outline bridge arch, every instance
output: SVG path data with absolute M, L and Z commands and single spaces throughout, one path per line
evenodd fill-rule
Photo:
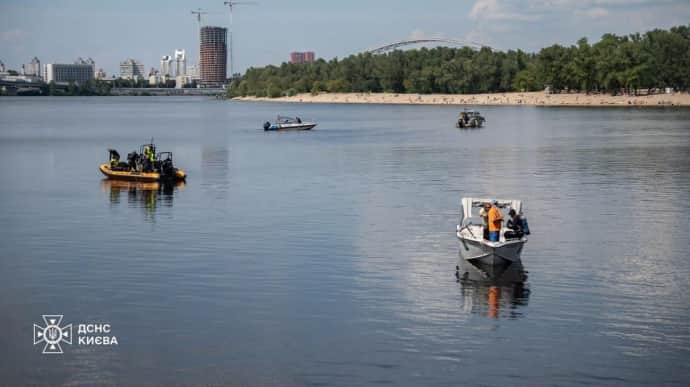
M 417 39 L 405 40 L 392 43 L 369 49 L 363 51 L 366 53 L 379 54 L 394 50 L 405 46 L 428 43 L 445 43 L 460 47 L 469 46 L 469 47 L 478 48 L 486 47 L 490 49 L 492 48 L 475 42 L 469 42 L 455 39 L 439 38 L 427 38 L 425 39 Z

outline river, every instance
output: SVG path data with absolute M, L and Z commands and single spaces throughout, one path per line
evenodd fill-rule
M 0 99 L 0 337 L 0 385 L 236 385 L 240 386 L 467 385 L 684 385 L 690 377 L 690 265 L 686 232 L 690 200 L 690 108 L 589 108 L 481 107 L 487 126 L 477 131 L 453 128 L 460 106 L 284 104 L 218 101 L 200 97 L 4 97 Z M 460 281 L 455 277 L 459 245 L 454 233 L 462 195 L 523 199 L 532 234 L 522 253 L 523 268 L 505 273 L 501 282 L 463 263 Z M 189 174 L 185 185 L 159 187 L 105 181 L 97 169 L 113 147 L 123 156 L 154 138 L 159 151 L 173 151 L 175 164 Z M 46 342 L 33 343 L 34 325 L 45 326 L 42 315 L 63 315 L 60 325 L 73 324 L 72 343 L 61 342 L 62 354 L 41 354 Z M 271 133 L 260 129 L 278 113 L 316 119 L 320 124 L 311 132 Z M 116 337 L 116 346 L 78 343 L 80 324 L 107 326 L 101 336 Z

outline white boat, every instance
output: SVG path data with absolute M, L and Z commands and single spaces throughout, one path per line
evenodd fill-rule
M 311 121 L 304 121 L 299 117 L 288 117 L 278 115 L 275 123 L 265 122 L 263 127 L 265 131 L 293 130 L 309 130 L 315 127 L 318 123 Z
M 487 198 L 463 198 L 462 203 L 459 223 L 456 229 L 456 234 L 461 243 L 460 254 L 463 259 L 470 262 L 487 265 L 502 265 L 521 261 L 520 255 L 528 238 L 523 234 L 518 237 L 509 229 L 502 225 L 499 236 L 499 241 L 493 242 L 485 239 L 485 227 L 484 222 L 478 215 L 479 209 L 486 203 L 494 202 L 501 212 L 504 219 L 508 219 L 508 213 L 511 208 L 522 216 L 522 202 L 518 200 L 498 200 Z M 529 229 L 525 226 L 525 234 L 529 234 Z

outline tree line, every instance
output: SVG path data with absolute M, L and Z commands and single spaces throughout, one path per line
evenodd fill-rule
M 480 49 L 443 47 L 403 51 L 398 50 L 384 54 L 359 53 L 340 60 L 336 58 L 329 61 L 321 59 L 310 63 L 273 65 L 248 69 L 244 75 L 233 80 L 228 92 L 229 97 L 239 96 L 276 97 L 294 95 L 298 93 L 352 92 L 437 93 L 456 94 L 543 90 L 548 87 L 552 91 L 604 92 L 613 94 L 624 93 L 637 93 L 640 89 L 671 88 L 687 91 L 690 86 L 690 26 L 678 26 L 667 30 L 657 29 L 641 34 L 637 33 L 625 36 L 606 34 L 596 43 L 591 44 L 583 37 L 575 45 L 567 46 L 556 44 L 542 49 L 537 53 L 528 53 L 521 50 L 495 51 L 485 47 Z

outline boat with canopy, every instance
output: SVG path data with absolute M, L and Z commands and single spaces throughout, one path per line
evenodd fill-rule
M 460 217 L 456 230 L 456 234 L 461 243 L 460 254 L 464 260 L 487 265 L 501 265 L 520 261 L 522 249 L 527 241 L 529 230 L 526 219 L 523 215 L 523 204 L 521 200 L 500 200 L 488 198 L 462 198 Z M 490 241 L 486 235 L 488 231 L 484 220 L 479 213 L 480 209 L 488 203 L 493 203 L 500 211 L 502 216 L 507 219 L 510 210 L 514 210 L 516 214 L 520 215 L 521 222 L 519 231 L 509 228 L 504 224 L 501 228 L 498 241 Z

